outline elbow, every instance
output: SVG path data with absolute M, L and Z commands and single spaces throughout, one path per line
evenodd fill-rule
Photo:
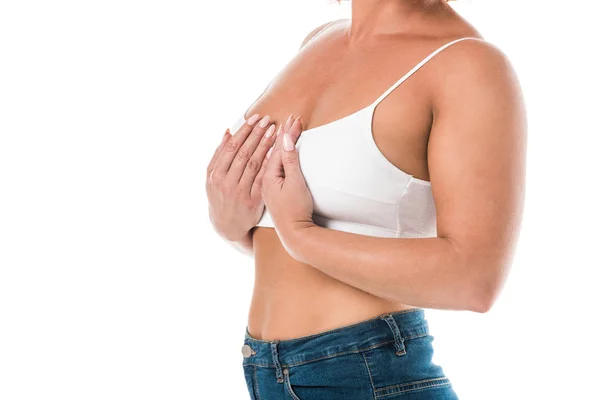
M 490 294 L 484 295 L 486 294 L 474 297 L 469 305 L 468 310 L 479 313 L 486 313 L 490 311 L 492 307 L 495 302 L 495 298 Z
M 480 313 L 486 313 L 490 311 L 498 298 L 500 293 L 503 281 L 501 274 L 493 273 L 488 273 L 478 277 L 478 279 L 471 280 L 470 288 L 467 292 L 472 293 L 469 297 L 467 306 L 468 310 Z M 502 271 L 501 267 L 500 269 L 496 269 L 496 271 Z
M 487 250 L 463 250 L 458 252 L 457 264 L 454 270 L 462 271 L 462 277 L 460 285 L 457 289 L 461 296 L 459 296 L 461 309 L 480 313 L 486 313 L 490 311 L 495 303 L 502 289 L 503 284 L 509 269 L 510 258 L 500 253 Z

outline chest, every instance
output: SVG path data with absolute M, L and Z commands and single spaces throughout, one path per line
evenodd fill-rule
M 383 156 L 374 142 L 370 132 L 372 109 L 367 108 L 343 118 L 302 133 L 296 144 L 299 156 L 300 168 L 313 198 L 314 213 L 322 221 L 343 221 L 347 223 L 378 227 L 394 233 L 397 229 L 396 215 L 399 202 L 411 181 L 411 175 L 399 169 Z
M 335 149 L 335 143 L 342 146 L 346 140 L 355 144 L 356 137 L 343 134 L 359 128 L 371 136 L 367 139 L 372 141 L 380 154 L 391 166 L 428 180 L 427 157 L 427 144 L 432 121 L 428 93 L 422 90 L 422 86 L 415 79 L 402 85 L 402 90 L 395 90 L 379 103 L 374 106 L 373 102 L 398 78 L 397 74 L 384 79 L 361 69 L 343 72 L 343 77 L 327 81 L 327 74 L 321 75 L 314 71 L 315 78 L 306 77 L 314 66 L 304 67 L 305 62 L 299 66 L 292 65 L 280 72 L 258 99 L 249 107 L 244 115 L 248 117 L 256 113 L 271 116 L 271 121 L 279 125 L 283 123 L 291 113 L 295 116 L 302 115 L 304 127 L 300 142 L 308 141 L 307 148 L 317 143 L 328 144 L 327 150 Z M 310 150 L 310 154 L 324 151 L 315 148 Z M 351 123 L 362 123 L 361 127 L 352 127 Z M 332 126 L 339 128 L 332 132 Z
M 376 46 L 347 51 L 333 39 L 304 48 L 293 57 L 274 77 L 264 91 L 246 111 L 245 116 L 249 117 L 255 113 L 262 115 L 270 114 L 272 122 L 283 123 L 291 113 L 302 116 L 305 130 L 309 130 L 343 118 L 371 104 L 403 74 L 413 66 L 413 56 L 399 52 L 389 45 Z M 431 123 L 429 112 L 430 98 L 426 76 L 416 76 L 403 84 L 401 90 L 395 90 L 377 107 L 374 119 L 374 135 L 385 151 L 394 158 L 405 158 L 399 148 L 414 153 L 423 149 Z
M 344 67 L 332 59 L 331 65 L 337 66 L 339 76 L 333 76 L 330 64 L 326 70 L 318 70 L 316 62 L 305 59 L 292 61 L 274 79 L 238 122 L 243 123 L 245 117 L 255 114 L 270 115 L 273 122 L 281 124 L 291 112 L 296 116 L 301 115 L 306 125 L 296 144 L 299 154 L 301 170 L 313 198 L 315 223 L 330 228 L 369 234 L 376 236 L 399 237 L 408 232 L 432 234 L 435 213 L 429 182 L 414 175 L 427 176 L 426 157 L 427 140 L 431 121 L 428 111 L 428 98 L 421 82 L 414 79 L 400 90 L 388 91 L 403 71 L 397 67 L 380 65 L 381 73 L 375 74 L 358 66 Z M 267 209 L 258 226 L 273 226 Z

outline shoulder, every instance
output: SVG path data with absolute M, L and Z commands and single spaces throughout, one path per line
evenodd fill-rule
M 348 20 L 346 19 L 339 19 L 331 21 L 322 24 L 311 30 L 301 43 L 300 49 L 301 49 L 313 38 L 321 32 L 330 25 L 332 25 L 338 22 Z
M 453 103 L 469 93 L 474 96 L 487 94 L 497 96 L 497 99 L 520 96 L 520 88 L 516 72 L 506 53 L 494 44 L 483 39 L 478 40 L 468 39 L 454 43 L 440 52 L 437 56 L 444 59 L 437 63 L 441 68 L 431 75 L 435 88 L 433 97 L 435 105 L 441 107 L 448 103 Z
M 462 40 L 450 46 L 447 50 L 449 53 L 445 64 L 457 72 L 463 71 L 462 74 L 470 74 L 475 72 L 484 73 L 491 73 L 508 72 L 512 70 L 512 66 L 507 54 L 494 44 L 482 38 Z

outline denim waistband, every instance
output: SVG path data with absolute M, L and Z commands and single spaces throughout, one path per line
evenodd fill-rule
M 246 326 L 243 350 L 244 355 L 243 364 L 248 365 L 276 368 L 279 374 L 282 368 L 290 367 L 345 354 L 382 346 L 390 343 L 394 343 L 396 354 L 401 355 L 405 353 L 403 340 L 429 335 L 429 329 L 423 308 L 412 308 L 405 310 L 383 314 L 373 318 L 349 325 L 307 336 L 283 340 L 261 340 L 251 337 Z

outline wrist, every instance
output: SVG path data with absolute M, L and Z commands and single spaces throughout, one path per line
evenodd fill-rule
M 240 234 L 239 232 L 235 233 L 220 233 L 221 237 L 230 242 L 239 242 L 244 241 L 250 236 L 251 230 L 249 230 L 244 233 Z
M 297 261 L 305 263 L 305 255 L 307 244 L 307 239 L 315 230 L 321 228 L 312 222 L 307 222 L 297 223 L 286 232 L 285 236 L 286 246 L 291 256 Z
M 209 214 L 209 218 L 214 230 L 220 237 L 229 242 L 238 242 L 246 239 L 249 234 L 251 230 L 245 231 L 243 232 L 239 231 L 235 232 L 230 229 L 231 224 L 225 224 L 217 222 Z

